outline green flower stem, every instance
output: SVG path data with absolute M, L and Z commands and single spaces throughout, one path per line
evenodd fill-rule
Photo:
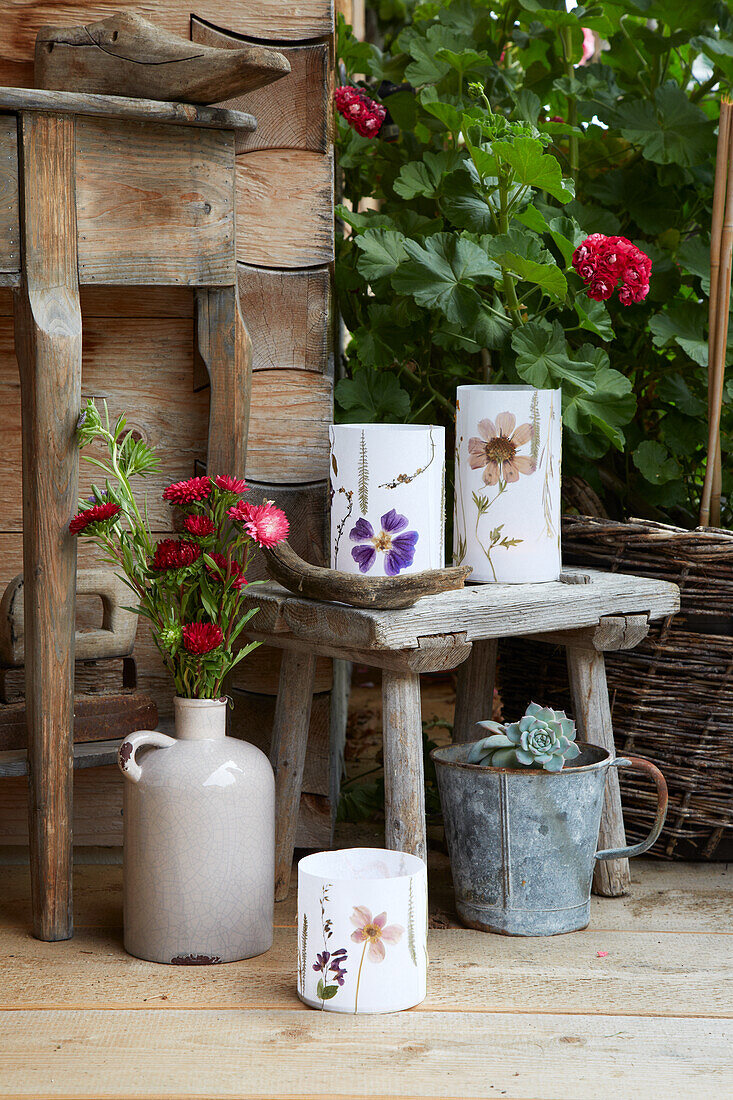
M 354 1014 L 357 1014 L 359 989 L 361 974 L 366 951 L 369 941 L 365 939 L 358 972 L 355 996 L 355 1003 Z
M 519 303 L 516 292 L 514 279 L 508 269 L 502 266 L 504 291 L 508 310 L 517 328 L 523 323 Z M 509 227 L 508 202 L 508 195 L 509 187 L 506 175 L 502 174 L 499 178 L 500 209 L 499 222 L 500 232 L 504 234 L 508 233 Z
M 566 98 L 567 105 L 568 123 L 573 129 L 569 135 L 569 171 L 574 181 L 577 176 L 579 164 L 579 156 L 578 135 L 574 131 L 577 127 L 577 98 L 569 94 Z M 566 76 L 571 82 L 574 78 L 574 67 L 572 61 L 572 28 L 563 26 L 560 30 L 560 39 L 563 55 Z

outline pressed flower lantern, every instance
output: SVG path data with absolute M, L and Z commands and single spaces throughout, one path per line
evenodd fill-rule
M 298 869 L 298 995 L 310 1007 L 344 1013 L 377 1013 L 403 1010 L 417 1005 L 425 998 L 427 963 L 427 871 L 424 861 L 415 856 L 395 851 L 365 848 L 316 853 L 301 860 Z
M 445 451 L 444 428 L 434 426 L 385 424 L 349 424 L 331 426 L 330 492 L 331 496 L 331 566 L 336 569 L 375 576 L 397 576 L 403 573 L 443 567 L 444 561 L 444 493 Z
M 473 385 L 457 388 L 454 533 L 454 564 L 472 566 L 471 581 L 519 583 L 557 580 L 560 573 L 561 390 L 538 390 L 530 386 Z

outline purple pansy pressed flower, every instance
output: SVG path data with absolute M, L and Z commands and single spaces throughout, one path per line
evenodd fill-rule
M 365 518 L 359 518 L 349 534 L 350 541 L 362 544 L 353 547 L 351 551 L 352 557 L 359 567 L 361 573 L 369 572 L 376 560 L 377 551 L 385 553 L 385 573 L 390 576 L 395 576 L 411 565 L 414 560 L 418 531 L 405 531 L 409 520 L 392 509 L 381 517 L 381 531 L 376 535 L 371 524 Z

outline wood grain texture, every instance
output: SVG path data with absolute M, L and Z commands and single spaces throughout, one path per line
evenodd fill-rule
M 267 148 L 302 149 L 324 153 L 329 144 L 332 112 L 330 96 L 329 46 L 325 42 L 280 48 L 291 67 L 291 72 L 273 85 L 230 98 L 220 97 L 221 106 L 250 113 L 257 118 L 257 130 L 249 134 L 238 133 L 235 139 L 236 152 Z M 193 42 L 234 50 L 240 49 L 247 41 L 212 27 L 193 16 L 191 24 L 191 37 Z
M 290 652 L 284 655 L 281 666 L 279 688 L 272 730 L 270 758 L 275 774 L 276 792 L 275 899 L 280 900 L 287 896 L 289 885 L 305 762 L 315 677 L 315 654 Z
M 232 690 L 256 695 L 273 697 L 277 694 L 282 657 L 282 650 L 264 646 L 260 646 L 238 665 L 232 674 Z M 329 658 L 319 658 L 316 663 L 316 677 L 313 691 L 317 693 L 330 691 L 333 679 L 332 662 Z
M 415 673 L 401 673 L 385 670 L 382 674 L 384 774 L 385 788 L 385 846 L 389 849 L 406 852 L 427 859 L 427 847 L 425 826 L 424 786 L 420 689 L 419 675 Z
M 236 168 L 237 206 L 237 259 L 243 263 L 273 268 L 298 268 L 319 266 L 332 262 L 334 253 L 333 194 L 333 157 L 331 151 L 325 154 L 294 150 L 267 149 L 239 155 Z
M 324 376 L 298 370 L 262 370 L 253 373 L 249 439 L 247 459 L 247 475 L 251 480 L 275 484 L 318 481 L 326 478 L 329 452 L 328 424 L 332 421 L 333 403 L 331 381 Z
M 471 654 L 465 662 L 459 666 L 457 682 L 453 738 L 456 743 L 466 743 L 476 740 L 478 736 L 474 728 L 476 722 L 492 718 L 498 642 L 495 638 L 474 643 Z
M 236 281 L 233 251 L 234 215 L 231 171 L 234 141 L 230 132 L 169 127 L 151 124 L 132 125 L 104 119 L 80 118 L 77 123 L 77 180 L 76 184 L 80 282 L 120 285 L 130 283 L 205 286 L 231 285 Z
M 331 374 L 332 370 L 330 311 L 330 276 L 327 268 L 282 271 L 253 267 L 239 263 L 237 269 L 241 308 L 252 341 L 254 370 L 281 369 L 296 369 Z
M 257 631 L 288 632 L 301 639 L 326 644 L 341 644 L 364 650 L 416 648 L 422 639 L 458 628 L 469 642 L 493 637 L 526 636 L 552 626 L 567 628 L 593 626 L 606 614 L 648 612 L 652 619 L 677 611 L 679 595 L 676 585 L 630 575 L 585 571 L 591 578 L 589 583 L 570 586 L 559 582 L 522 585 L 470 585 L 463 589 L 426 597 L 413 607 L 398 611 L 386 611 L 339 607 L 335 604 L 315 603 L 292 596 L 273 583 L 257 588 L 257 600 L 259 607 Z
M 105 317 L 116 318 L 192 318 L 194 309 L 194 293 L 192 289 L 184 287 L 150 286 L 128 286 L 122 291 L 117 287 L 91 286 L 80 287 L 80 295 L 84 333 L 89 319 Z M 12 317 L 12 289 L 0 288 L 0 317 Z
M 73 772 L 73 835 L 75 845 L 101 845 L 122 846 L 122 776 L 115 764 L 109 766 L 80 769 Z M 0 844 L 28 845 L 28 778 L 2 778 L 0 792 Z
M 154 729 L 157 723 L 157 709 L 151 698 L 136 692 L 99 695 L 74 693 L 74 733 L 75 751 L 82 743 L 106 741 L 114 745 L 115 751 L 122 737 L 141 729 Z M 0 748 L 1 752 L 27 749 L 27 734 L 24 702 L 0 706 Z M 108 740 L 113 734 L 115 738 L 114 743 Z M 26 774 L 24 769 L 16 774 Z
M 606 678 L 605 661 L 602 653 L 584 646 L 567 645 L 566 652 L 570 687 L 579 739 L 598 745 L 615 755 L 612 719 Z M 598 850 L 624 847 L 626 843 L 619 782 L 617 768 L 610 768 L 607 773 L 604 802 L 598 841 Z M 629 859 L 596 861 L 592 889 L 603 896 L 615 897 L 627 892 L 630 880 Z
M 0 115 L 0 271 L 9 272 L 20 271 L 20 239 L 18 201 L 17 119 L 12 115 Z
M 238 737 L 255 745 L 269 755 L 272 747 L 272 738 L 277 696 L 238 690 L 233 691 L 234 708 L 229 715 L 228 735 Z M 320 693 L 314 692 L 307 736 L 307 751 L 302 783 L 302 790 L 307 793 L 327 796 L 329 792 L 328 780 L 329 760 L 329 690 Z
M 289 64 L 279 52 L 260 45 L 240 44 L 235 53 L 203 45 L 193 49 L 189 36 L 176 35 L 131 12 L 124 12 L 81 26 L 43 26 L 36 39 L 34 66 L 34 84 L 39 88 L 200 104 L 211 104 L 267 85 L 289 73 Z
M 67 527 L 75 510 L 79 457 L 74 435 L 80 406 L 82 362 L 81 315 L 78 291 L 74 197 L 74 118 L 30 115 L 20 118 L 20 218 L 24 258 L 23 281 L 15 297 L 15 339 L 21 384 L 23 492 L 23 571 L 25 579 L 25 659 L 29 776 L 29 819 L 35 935 L 57 941 L 72 935 L 71 870 L 72 757 L 76 544 Z
M 198 351 L 206 367 L 210 383 L 207 470 L 213 476 L 219 473 L 242 478 L 245 473 L 249 427 L 252 367 L 252 347 L 240 310 L 236 283 L 232 286 L 197 291 L 197 316 L 196 331 Z

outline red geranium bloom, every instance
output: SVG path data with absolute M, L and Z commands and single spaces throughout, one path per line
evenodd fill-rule
M 217 475 L 214 479 L 216 486 L 224 491 L 239 494 L 249 491 L 244 479 L 235 478 L 228 475 Z
M 270 502 L 256 506 L 240 501 L 227 512 L 230 518 L 241 523 L 245 532 L 262 547 L 273 547 L 286 539 L 289 531 L 289 523 L 283 511 Z
M 334 96 L 336 108 L 349 125 L 361 135 L 368 138 L 376 137 L 386 116 L 386 109 L 381 105 L 377 103 L 358 88 L 350 86 L 342 86 L 335 89 Z
M 163 498 L 173 504 L 184 505 L 205 499 L 209 496 L 212 487 L 210 477 L 194 477 L 187 480 L 172 484 L 163 491 Z
M 184 524 L 186 530 L 191 534 L 197 537 L 206 537 L 212 534 L 215 530 L 215 526 L 213 522 L 209 517 L 204 515 L 190 514 L 185 517 Z
M 163 539 L 157 543 L 151 566 L 154 570 L 162 571 L 172 569 L 178 569 L 192 564 L 201 556 L 201 549 L 198 544 L 187 540 Z
M 120 513 L 120 506 L 115 503 L 110 502 L 101 504 L 97 504 L 78 513 L 69 523 L 69 531 L 73 534 L 81 533 L 91 525 L 108 521 Z
M 588 287 L 588 297 L 601 302 L 610 298 L 620 278 L 622 283 L 619 293 L 619 300 L 623 306 L 642 301 L 648 293 L 652 263 L 650 258 L 626 238 L 617 236 L 608 237 L 602 234 L 590 234 L 575 251 L 572 258 L 573 266 Z
M 235 590 L 239 590 L 247 584 L 246 578 L 239 562 L 234 560 L 228 562 L 224 554 L 218 552 L 214 552 L 209 555 L 220 569 L 217 571 L 207 564 L 206 568 L 209 575 L 213 580 L 221 584 L 225 583 L 231 578 L 233 578 L 232 586 Z
M 183 643 L 186 650 L 195 655 L 203 655 L 216 649 L 223 643 L 223 633 L 218 625 L 211 623 L 188 623 L 183 628 Z

